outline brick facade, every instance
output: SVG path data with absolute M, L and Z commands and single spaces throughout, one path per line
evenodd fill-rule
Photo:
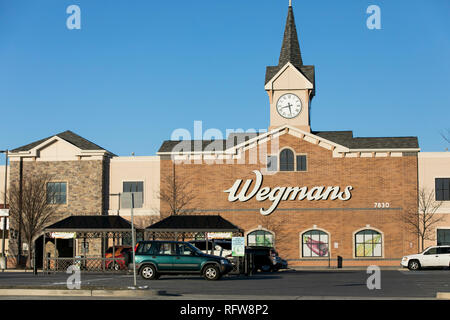
M 233 164 L 197 164 L 192 163 L 175 164 L 177 179 L 188 179 L 198 196 L 189 206 L 198 214 L 219 214 L 247 232 L 260 228 L 267 229 L 275 233 L 275 246 L 281 256 L 289 260 L 291 265 L 335 265 L 337 256 L 343 257 L 345 265 L 399 265 L 402 256 L 417 251 L 417 238 L 407 232 L 398 217 L 403 210 L 417 210 L 417 156 L 333 158 L 332 151 L 288 134 L 279 137 L 279 151 L 287 146 L 299 154 L 307 154 L 308 172 L 278 172 L 272 175 L 264 175 L 262 187 L 289 187 L 340 186 L 341 190 L 347 186 L 353 186 L 351 199 L 347 201 L 333 200 L 307 201 L 309 200 L 282 201 L 274 212 L 268 216 L 262 216 L 259 212 L 260 207 L 267 209 L 271 205 L 270 201 L 258 202 L 253 198 L 246 202 L 229 202 L 227 190 L 233 185 L 236 179 L 256 179 L 253 170 L 262 170 L 267 154 L 267 150 L 271 150 L 270 141 L 255 148 L 261 149 L 254 153 L 262 160 L 255 164 L 248 164 L 251 158 L 250 151 L 245 152 L 246 163 L 239 164 L 236 159 Z M 354 233 L 362 229 L 373 229 L 382 233 L 383 258 L 354 258 Z M 330 263 L 328 258 L 302 258 L 300 234 L 314 228 L 325 231 L 329 236 Z M 161 184 L 164 184 L 164 176 L 172 174 L 173 160 L 161 159 Z M 374 203 L 389 203 L 389 209 L 376 209 Z M 168 212 L 167 203 L 161 202 L 161 213 Z

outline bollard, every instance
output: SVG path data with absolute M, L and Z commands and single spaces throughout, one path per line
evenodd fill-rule
M 341 256 L 338 256 L 338 262 L 337 260 L 338 264 L 337 266 L 339 270 L 340 269 L 342 268 L 342 262 L 344 259 L 343 260 Z

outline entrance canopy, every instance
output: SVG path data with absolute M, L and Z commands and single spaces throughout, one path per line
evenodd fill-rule
M 177 239 L 180 234 L 183 239 L 188 238 L 194 238 L 200 234 L 204 234 L 214 232 L 227 232 L 239 235 L 243 234 L 243 230 L 238 227 L 227 220 L 218 215 L 182 215 L 178 216 L 170 216 L 146 228 L 145 231 L 152 234 L 153 238 L 162 238 L 166 239 L 170 238 Z
M 85 216 L 70 216 L 45 228 L 43 238 L 43 248 L 44 270 L 65 270 L 71 265 L 77 265 L 84 270 L 95 271 L 104 271 L 109 269 L 116 270 L 126 270 L 127 265 L 118 258 L 117 259 L 116 246 L 124 246 L 129 247 L 132 242 L 132 236 L 131 223 L 122 217 L 118 216 L 113 216 L 87 215 Z M 136 230 L 136 237 L 143 239 L 143 230 Z M 110 250 L 110 256 L 105 255 L 108 247 Z M 53 239 L 47 243 L 48 238 Z M 57 244 L 62 242 L 62 246 Z
M 70 216 L 54 224 L 49 226 L 44 229 L 45 232 L 78 232 L 82 233 L 93 232 L 124 232 L 131 231 L 131 223 L 127 220 L 119 216 Z

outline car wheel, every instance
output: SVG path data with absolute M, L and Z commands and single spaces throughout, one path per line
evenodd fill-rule
M 218 267 L 213 265 L 209 265 L 207 266 L 206 266 L 203 272 L 203 275 L 206 280 L 216 280 L 220 279 L 221 276 L 220 271 Z
M 150 265 L 146 265 L 141 268 L 140 273 L 142 278 L 148 280 L 155 280 L 159 278 L 159 277 L 154 266 Z
M 272 269 L 271 266 L 267 265 L 264 265 L 261 267 L 261 271 L 266 272 L 272 271 L 270 270 Z
M 420 268 L 420 264 L 418 260 L 411 260 L 408 264 L 408 269 L 414 271 L 421 269 Z
M 113 263 L 111 262 L 108 267 L 108 269 L 116 271 L 120 270 L 120 265 L 117 263 Z

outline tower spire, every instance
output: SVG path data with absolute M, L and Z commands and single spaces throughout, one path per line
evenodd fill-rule
M 282 46 L 279 61 L 279 66 L 285 65 L 287 62 L 291 62 L 294 66 L 299 67 L 303 65 L 296 27 L 292 5 L 292 0 L 290 0 L 289 5 L 288 13 Z

